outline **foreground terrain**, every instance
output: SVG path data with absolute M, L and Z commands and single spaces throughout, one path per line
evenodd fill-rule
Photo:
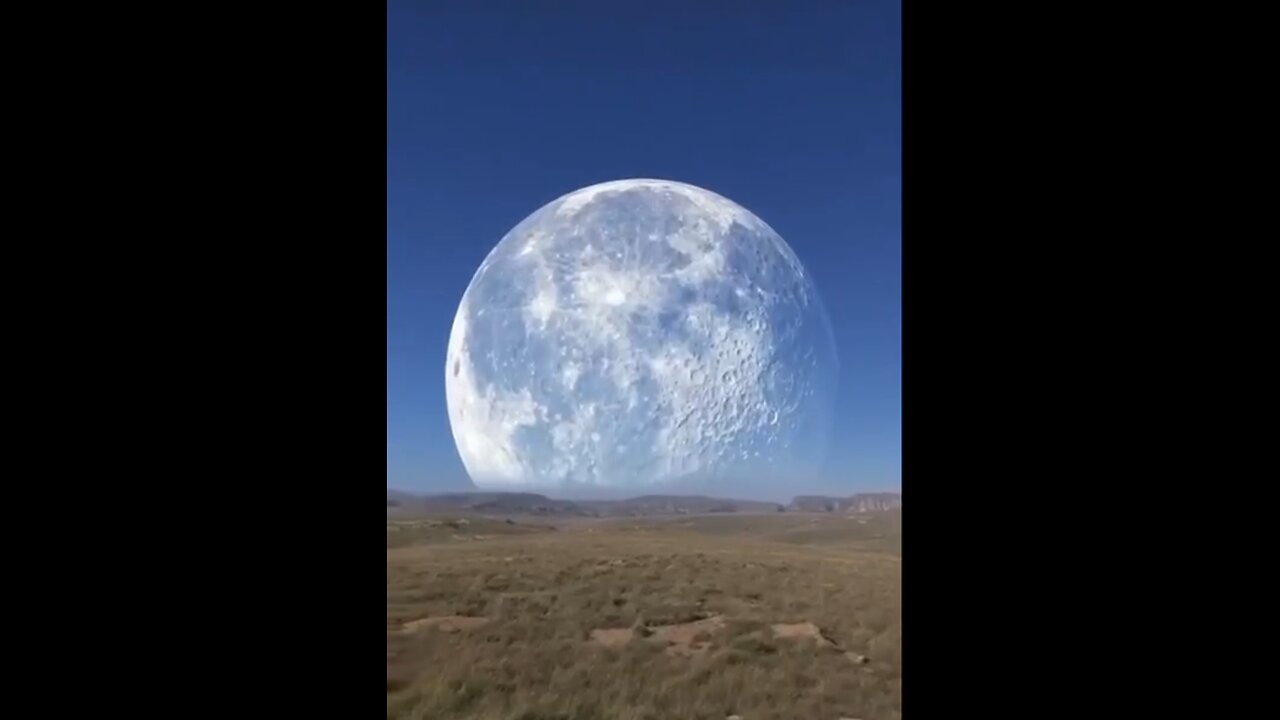
M 621 518 L 484 517 L 460 513 L 388 518 L 387 582 L 388 718 L 477 718 L 487 720 L 627 720 L 808 718 L 877 720 L 901 717 L 900 510 L 867 514 L 777 513 Z

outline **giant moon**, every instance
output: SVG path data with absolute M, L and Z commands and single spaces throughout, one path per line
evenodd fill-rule
M 448 415 L 460 457 L 476 487 L 489 490 L 579 490 L 648 491 L 710 483 L 731 494 L 736 483 L 786 487 L 817 473 L 829 438 L 837 363 L 830 322 L 812 279 L 787 243 L 760 218 L 728 199 L 702 188 L 671 181 L 635 179 L 593 185 L 551 201 L 514 227 L 483 260 L 461 299 L 450 334 L 445 368 Z

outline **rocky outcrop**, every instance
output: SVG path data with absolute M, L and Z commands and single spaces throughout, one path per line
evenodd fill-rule
M 795 496 L 787 509 L 796 512 L 862 513 L 881 512 L 902 508 L 902 497 L 900 493 L 859 493 L 847 497 L 829 496 Z
M 849 513 L 860 513 L 879 512 L 900 509 L 902 505 L 902 498 L 900 493 L 865 493 L 853 495 L 849 497 L 843 511 Z

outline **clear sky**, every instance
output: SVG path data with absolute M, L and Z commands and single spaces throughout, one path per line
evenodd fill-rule
M 387 31 L 387 238 L 388 486 L 426 492 L 465 488 L 470 485 L 450 434 L 444 391 L 446 345 L 457 305 L 478 265 L 509 229 L 540 206 L 576 188 L 612 179 L 647 177 L 684 181 L 722 194 L 761 217 L 789 243 L 814 278 L 832 319 L 841 366 L 835 439 L 821 488 L 836 494 L 901 486 L 901 116 L 900 3 L 895 0 L 752 2 L 703 1 L 626 3 L 474 0 L 402 2 L 390 0 Z

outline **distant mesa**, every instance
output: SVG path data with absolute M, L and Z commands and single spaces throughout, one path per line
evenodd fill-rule
M 797 496 L 787 505 L 770 502 L 717 498 L 699 495 L 648 495 L 619 500 L 557 500 L 538 493 L 474 492 L 417 496 L 388 490 L 388 512 L 450 512 L 465 511 L 483 515 L 526 515 L 572 517 L 629 517 L 731 513 L 823 512 L 840 513 L 866 513 L 890 511 L 901 508 L 901 493 L 863 493 L 842 497 L 814 496 Z
M 902 504 L 902 497 L 900 493 L 860 493 L 845 497 L 817 496 L 796 496 L 786 509 L 795 512 L 863 513 L 878 512 L 900 509 Z
M 569 501 L 555 500 L 540 494 L 531 493 L 476 492 L 474 493 L 453 493 L 441 495 L 425 496 L 423 500 L 429 508 L 438 508 L 443 510 L 460 509 L 469 510 L 483 514 L 500 514 L 571 515 L 581 514 L 575 503 Z

